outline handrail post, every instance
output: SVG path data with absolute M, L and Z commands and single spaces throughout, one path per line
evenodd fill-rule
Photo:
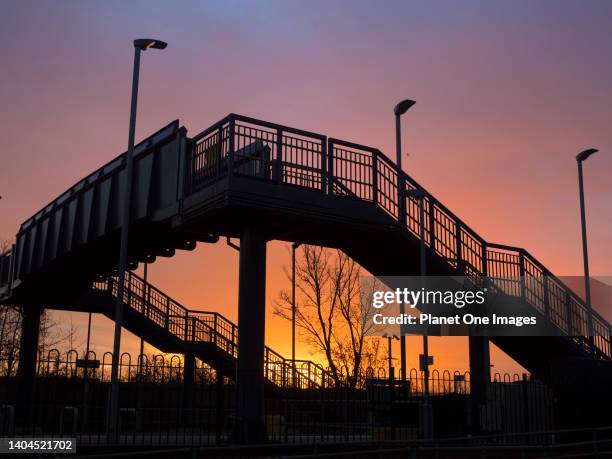
M 404 181 L 401 174 L 401 172 L 398 167 L 396 170 L 397 182 L 397 196 L 398 222 L 401 227 L 407 225 L 408 218 L 407 213 L 406 206 Z
M 333 195 L 334 171 L 334 143 L 330 138 L 328 141 L 328 152 L 327 150 L 328 156 L 327 160 L 328 164 L 327 170 L 328 176 L 327 184 L 328 182 L 328 194 Z
M 566 308 L 566 318 L 567 322 L 568 336 L 572 336 L 572 312 L 570 296 L 566 289 L 564 297 Z
M 145 283 L 145 294 L 146 310 L 145 308 L 146 314 L 145 312 L 146 317 L 149 317 L 150 315 L 150 293 L 151 289 L 149 284 L 147 283 Z
M 526 301 L 526 290 L 525 267 L 525 258 L 524 254 L 521 250 L 519 253 L 519 270 L 520 280 L 521 300 Z
M 456 252 L 457 265 L 459 268 L 459 265 L 463 259 L 462 256 L 462 244 L 461 229 L 461 225 L 458 221 L 456 222 L 455 223 L 455 232 L 456 232 L 455 236 Z
M 374 151 L 372 154 L 372 199 L 374 204 L 378 204 L 378 153 Z
M 188 330 L 189 326 L 188 321 L 188 312 L 186 309 L 184 316 L 184 341 L 188 341 Z
M 233 323 L 232 325 L 232 335 L 231 339 L 232 347 L 232 355 L 236 354 L 236 327 Z
M 126 303 L 128 307 L 131 307 L 132 289 L 132 274 L 129 270 L 126 274 L 127 280 L 127 299 Z M 125 286 L 124 284 L 124 288 L 125 290 Z M 124 281 L 125 283 L 125 278 Z
M 279 127 L 276 134 L 277 139 L 276 146 L 276 159 L 274 168 L 273 177 L 277 184 L 283 183 L 282 176 L 283 166 L 282 162 L 283 142 L 283 132 Z
M 428 213 L 429 211 L 429 230 L 430 244 L 430 248 L 435 252 L 436 237 L 435 236 L 435 208 L 433 199 L 430 195 L 428 198 L 429 206 Z
M 229 117 L 228 140 L 228 150 L 227 154 L 228 158 L 228 181 L 231 181 L 231 177 L 233 176 L 234 163 L 234 159 L 235 125 L 235 119 L 233 115 Z
M 327 140 L 324 136 L 321 140 L 321 191 L 325 194 L 329 194 L 327 189 L 328 185 L 327 174 Z
M 218 134 L 217 132 L 218 140 L 217 156 L 216 160 L 217 164 L 216 165 L 216 177 L 218 181 L 221 176 L 221 171 L 223 159 L 223 124 L 221 124 L 218 129 Z
M 218 318 L 218 314 L 216 313 L 214 313 L 213 318 L 213 332 L 212 341 L 215 345 L 217 342 L 217 334 Z
M 166 302 L 165 321 L 165 328 L 168 329 L 169 327 L 169 317 L 170 301 L 169 297 L 166 297 Z
M 545 317 L 550 321 L 551 320 L 550 307 L 549 289 L 548 284 L 548 277 L 545 271 L 542 271 L 543 281 L 543 293 L 544 313 Z

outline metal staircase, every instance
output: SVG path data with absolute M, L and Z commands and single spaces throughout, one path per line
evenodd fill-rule
M 541 376 L 552 359 L 569 368 L 575 358 L 608 363 L 612 357 L 610 324 L 525 249 L 488 242 L 377 149 L 232 113 L 193 137 L 175 121 L 140 143 L 136 148 L 129 253 L 132 264 L 145 260 L 148 255 L 172 256 L 176 250 L 193 250 L 196 241 L 216 242 L 220 236 L 240 237 L 245 225 L 257 225 L 269 240 L 296 241 L 341 249 L 375 276 L 419 275 L 418 257 L 421 231 L 427 250 L 428 275 L 466 275 L 474 279 L 498 278 L 497 287 L 556 330 L 558 337 L 496 337 L 491 340 L 531 372 Z M 97 274 L 108 275 L 117 265 L 119 216 L 124 198 L 125 153 L 83 179 L 22 224 L 12 249 L 0 257 L 0 300 L 8 304 L 64 307 L 73 295 L 83 290 Z M 210 360 L 236 359 L 235 326 L 218 315 L 188 311 L 131 274 L 125 300 L 131 315 L 125 322 L 149 341 L 158 336 L 160 342 L 175 342 L 177 348 L 196 345 L 210 350 Z M 267 349 L 266 370 L 268 380 L 292 378 L 286 360 Z M 111 278 L 95 290 L 108 303 L 117 282 Z M 94 303 L 81 302 L 81 310 L 89 311 Z
M 161 291 L 132 272 L 128 272 L 125 278 L 124 299 L 124 314 L 126 318 L 126 327 L 166 352 L 191 352 L 203 361 L 219 370 L 226 376 L 233 380 L 237 355 L 238 327 L 219 313 L 189 310 Z M 330 383 L 328 374 L 321 366 L 311 361 L 303 360 L 296 360 L 295 364 L 266 346 L 265 351 L 265 377 L 268 382 L 277 387 L 294 387 L 304 389 L 317 388 Z M 118 282 L 118 277 L 110 277 L 93 282 L 91 290 L 79 298 L 78 303 L 85 302 L 98 305 L 97 311 L 113 318 Z
M 385 213 L 378 221 L 388 220 L 389 226 L 399 227 L 405 246 L 414 248 L 420 238 L 421 224 L 429 257 L 439 264 L 429 275 L 462 274 L 476 279 L 487 277 L 496 279 L 496 289 L 525 303 L 578 348 L 577 356 L 589 356 L 609 360 L 612 356 L 611 341 L 612 327 L 602 316 L 588 307 L 582 299 L 525 249 L 487 242 L 411 177 L 399 170 L 390 159 L 377 149 L 239 115 L 231 114 L 193 138 L 194 146 L 191 150 L 185 203 L 189 203 L 191 195 L 196 195 L 222 181 L 234 182 L 245 178 L 305 190 L 344 202 L 347 207 L 353 202 L 370 205 L 370 214 Z M 334 245 L 343 249 L 374 275 L 400 275 L 391 259 L 392 254 L 403 250 L 396 240 L 387 246 L 381 236 L 374 251 L 365 240 L 357 246 L 342 243 L 342 238 L 336 238 Z M 333 210 L 340 207 L 327 201 L 327 207 Z M 361 214 L 366 214 L 367 206 L 359 208 Z M 525 338 L 514 338 L 509 341 L 519 341 Z M 421 204 L 424 218 L 421 222 Z

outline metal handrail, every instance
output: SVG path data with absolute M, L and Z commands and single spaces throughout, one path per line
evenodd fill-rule
M 133 272 L 127 271 L 125 281 L 124 302 L 134 310 L 166 329 L 175 336 L 184 341 L 196 341 L 203 336 L 210 336 L 209 340 L 203 341 L 213 343 L 233 357 L 237 357 L 237 326 L 220 313 L 214 312 L 189 310 Z M 279 385 L 287 385 L 289 377 L 293 377 L 294 368 L 291 360 L 285 358 L 270 348 L 266 346 L 265 351 L 266 375 L 270 370 L 270 366 L 281 365 L 283 377 Z M 306 387 L 319 387 L 326 383 L 326 373 L 322 366 L 308 360 L 309 365 L 317 369 L 319 374 L 309 373 L 305 374 L 297 368 L 295 372 L 299 381 L 305 383 Z M 118 278 L 110 277 L 93 283 L 94 289 L 108 292 L 116 297 Z M 151 292 L 155 292 L 157 296 L 166 307 L 172 306 L 178 313 L 172 313 L 168 309 L 164 310 L 151 300 Z M 209 316 L 213 318 L 214 327 L 198 316 Z M 232 336 L 228 337 L 223 332 L 224 325 L 232 329 Z M 142 312 L 137 305 L 137 302 L 141 302 Z M 226 342 L 225 346 L 219 342 Z M 278 383 L 277 379 L 271 382 Z
M 235 114 L 231 114 L 193 138 L 194 144 L 220 129 L 223 133 L 224 148 L 218 148 L 217 166 L 223 162 L 228 175 L 236 173 L 249 177 L 249 168 L 234 172 L 236 166 L 233 149 L 237 140 L 256 141 L 269 148 L 270 160 L 253 159 L 267 166 L 277 163 L 281 176 L 271 177 L 259 174 L 257 178 L 288 185 L 292 184 L 288 177 L 284 176 L 283 165 L 294 168 L 308 167 L 312 174 L 310 188 L 334 195 L 338 189 L 342 191 L 341 196 L 349 196 L 376 204 L 388 213 L 402 225 L 419 237 L 419 231 L 414 232 L 409 225 L 420 225 L 419 214 L 410 214 L 410 209 L 421 199 L 427 203 L 428 228 L 425 237 L 430 249 L 456 267 L 460 264 L 470 267 L 476 276 L 487 276 L 491 268 L 511 269 L 518 266 L 521 275 L 533 279 L 532 284 L 540 284 L 539 276 L 545 276 L 566 294 L 568 312 L 564 313 L 568 332 L 552 318 L 548 307 L 553 299 L 542 284 L 545 317 L 567 335 L 572 337 L 572 315 L 581 322 L 573 329 L 580 331 L 593 321 L 609 333 L 597 336 L 604 338 L 603 343 L 595 344 L 603 356 L 612 357 L 611 340 L 612 327 L 603 317 L 591 308 L 574 292 L 556 277 L 540 262 L 526 250 L 522 248 L 489 243 L 420 185 L 416 180 L 397 168 L 394 162 L 378 149 L 306 131 Z M 298 155 L 293 154 L 291 162 L 284 158 L 300 146 L 286 145 L 284 141 L 286 132 L 311 139 L 312 144 L 321 143 L 320 151 L 303 148 Z M 512 251 L 518 258 L 518 265 L 489 257 L 496 250 Z M 539 310 L 538 305 L 527 296 L 527 287 L 522 285 L 522 295 L 531 306 Z M 334 169 L 334 161 L 347 166 L 342 172 L 349 175 L 338 175 Z M 422 190 L 423 198 L 408 197 L 407 190 Z M 340 157 L 335 156 L 335 147 L 350 148 Z M 583 319 L 583 314 L 572 312 L 574 307 L 586 311 L 587 316 Z M 250 124 L 241 131 L 236 128 L 241 122 Z M 541 272 L 533 274 L 528 270 L 530 264 Z M 300 182 L 299 186 L 310 186 L 308 180 Z M 579 341 L 580 346 L 589 347 L 587 342 Z M 220 176 L 206 175 L 207 180 Z M 360 197 L 358 191 L 372 199 Z M 312 163 L 320 165 L 312 171 Z M 258 130 L 258 127 L 275 131 Z M 347 160 L 344 155 L 354 155 Z M 358 190 L 352 192 L 352 185 Z M 248 128 L 248 136 L 243 133 Z M 362 160 L 369 157 L 368 162 Z

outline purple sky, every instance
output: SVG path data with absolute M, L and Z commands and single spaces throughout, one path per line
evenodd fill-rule
M 394 2 L 282 1 L 154 2 L 3 1 L 1 6 L 0 141 L 0 239 L 12 239 L 20 223 L 79 179 L 126 148 L 133 38 L 153 36 L 170 42 L 165 52 L 147 52 L 143 57 L 137 133 L 140 138 L 176 117 L 194 134 L 231 111 L 378 147 L 393 158 L 394 145 L 392 107 L 400 98 L 414 98 L 418 104 L 405 116 L 405 169 L 487 240 L 525 247 L 558 274 L 581 274 L 581 256 L 575 154 L 588 146 L 603 150 L 585 164 L 592 272 L 596 275 L 611 275 L 612 173 L 612 54 L 612 3 L 603 1 L 502 1 Z M 189 307 L 208 307 L 236 318 L 236 255 L 220 243 L 153 265 L 151 278 Z M 281 243 L 270 246 L 268 297 L 272 299 L 284 285 L 281 267 L 289 258 Z M 288 325 L 269 317 L 268 337 L 285 354 L 288 349 Z M 106 332 L 99 331 L 100 346 L 111 345 Z M 99 319 L 100 331 L 108 325 Z

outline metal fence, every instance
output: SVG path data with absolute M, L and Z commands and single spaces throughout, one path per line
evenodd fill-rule
M 268 438 L 271 442 L 304 444 L 318 442 L 412 440 L 420 438 L 419 409 L 423 402 L 424 375 L 413 368 L 404 378 L 396 380 L 382 369 L 368 369 L 363 385 L 358 387 L 268 388 L 266 392 L 265 421 Z M 120 360 L 121 395 L 118 443 L 128 445 L 209 445 L 230 442 L 235 427 L 240 421 L 235 415 L 235 386 L 228 378 L 219 378 L 213 369 L 196 360 L 194 384 L 185 385 L 183 360 L 177 356 L 159 355 L 133 359 L 127 352 Z M 78 366 L 79 354 L 74 350 L 63 353 L 53 350 L 40 357 L 34 397 L 20 406 L 18 379 L 13 377 L 0 378 L 0 436 L 23 435 L 76 437 L 81 445 L 106 444 L 106 405 L 108 398 L 111 354 L 103 354 L 99 367 L 86 369 Z M 478 431 L 496 434 L 549 429 L 554 425 L 553 398 L 546 386 L 519 375 L 495 374 L 489 386 L 486 403 L 479 404 L 480 420 Z M 429 377 L 429 399 L 433 409 L 436 435 L 440 438 L 465 435 L 471 432 L 470 373 L 433 370 Z M 88 360 L 95 361 L 96 353 L 90 352 Z

